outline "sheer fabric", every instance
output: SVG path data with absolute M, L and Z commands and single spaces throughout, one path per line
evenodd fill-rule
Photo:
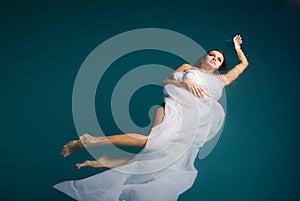
M 222 85 L 220 79 L 216 76 L 204 73 L 197 70 L 189 70 L 184 72 L 174 74 L 174 79 L 181 80 L 191 80 L 195 82 L 205 90 L 210 95 L 201 99 L 194 96 L 183 87 L 177 87 L 171 84 L 164 86 L 165 102 L 165 115 L 162 123 L 152 129 L 148 137 L 147 143 L 144 149 L 125 165 L 111 169 L 84 179 L 58 183 L 54 187 L 77 200 L 88 201 L 117 201 L 121 200 L 132 201 L 151 201 L 155 200 L 164 201 L 174 201 L 179 198 L 177 197 L 192 186 L 197 175 L 197 171 L 194 166 L 194 161 L 198 153 L 200 148 L 218 132 L 222 125 L 224 120 L 224 112 L 222 107 L 218 101 L 222 94 Z

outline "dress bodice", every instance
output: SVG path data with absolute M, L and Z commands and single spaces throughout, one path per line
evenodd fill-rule
M 201 88 L 205 90 L 205 92 L 209 94 L 213 99 L 217 100 L 222 96 L 222 92 L 223 88 L 222 83 L 220 79 L 217 75 L 213 75 L 206 73 L 204 73 L 198 70 L 186 70 L 188 71 L 180 72 L 176 72 L 173 76 L 174 79 L 179 81 L 188 80 L 192 81 L 198 84 Z

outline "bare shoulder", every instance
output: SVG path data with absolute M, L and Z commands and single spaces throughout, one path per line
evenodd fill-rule
M 189 64 L 185 63 L 186 64 L 183 64 L 176 69 L 176 72 L 181 72 L 195 68 L 197 68 Z
M 182 65 L 185 69 L 199 69 L 195 67 L 190 64 L 186 63 Z

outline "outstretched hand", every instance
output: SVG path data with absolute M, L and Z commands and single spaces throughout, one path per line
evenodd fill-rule
M 235 35 L 233 38 L 234 49 L 235 48 L 240 48 L 240 47 L 242 43 L 242 37 L 239 35 Z

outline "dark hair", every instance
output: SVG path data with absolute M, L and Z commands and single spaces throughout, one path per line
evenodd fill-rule
M 207 52 L 208 55 L 211 51 L 216 51 L 220 52 L 223 56 L 224 60 L 219 68 L 219 71 L 223 71 L 227 69 L 227 64 L 225 59 L 225 55 L 223 51 L 219 49 L 212 49 L 208 51 Z

